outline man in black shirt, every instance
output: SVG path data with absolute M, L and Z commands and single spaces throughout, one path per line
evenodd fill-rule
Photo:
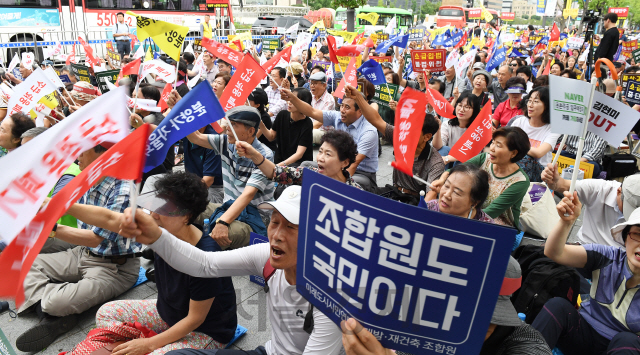
M 260 128 L 263 135 L 271 141 L 277 141 L 277 148 L 275 152 L 274 162 L 279 165 L 288 166 L 298 166 L 302 161 L 313 161 L 313 150 L 312 146 L 313 136 L 313 124 L 310 118 L 301 113 L 294 105 L 288 102 L 288 110 L 279 111 L 273 123 L 272 129 L 267 129 L 265 125 L 261 121 Z M 291 91 L 301 100 L 310 105 L 312 100 L 311 94 L 309 90 L 302 88 L 296 88 Z
M 618 19 L 618 15 L 614 13 L 608 13 L 602 18 L 604 19 L 603 26 L 605 31 L 599 46 L 596 50 L 594 54 L 594 62 L 601 58 L 606 58 L 613 62 L 613 57 L 617 51 L 619 44 L 619 32 L 616 26 Z

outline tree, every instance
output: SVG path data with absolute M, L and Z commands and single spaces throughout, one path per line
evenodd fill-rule
M 440 6 L 441 6 L 441 2 L 432 3 L 431 1 L 426 0 L 422 6 L 421 9 L 421 14 L 426 14 L 433 15 L 437 14 L 437 12 Z
M 521 16 L 523 19 L 527 19 L 530 17 L 528 15 L 524 14 Z
M 383 0 L 378 0 L 378 2 L 377 6 L 380 7 L 385 7 L 384 4 Z
M 333 0 L 334 8 L 342 7 L 347 9 L 347 31 L 354 32 L 355 16 L 355 8 L 366 5 L 368 0 Z
M 312 10 L 317 10 L 321 8 L 331 8 L 332 6 L 332 0 L 315 0 L 309 4 Z
M 540 20 L 541 18 L 540 16 L 536 15 L 532 15 L 530 18 L 533 20 Z

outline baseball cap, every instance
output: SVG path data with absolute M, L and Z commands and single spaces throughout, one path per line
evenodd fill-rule
M 301 191 L 302 187 L 298 185 L 294 185 L 287 187 L 276 201 L 265 202 L 257 206 L 262 209 L 275 209 L 288 221 L 293 224 L 298 225 L 299 221 L 301 197 Z
M 640 207 L 640 174 L 635 174 L 626 177 L 622 184 L 622 191 L 621 196 L 623 203 L 623 215 L 628 222 L 633 211 Z
M 326 74 L 320 71 L 318 71 L 310 76 L 309 80 L 318 81 L 325 83 L 327 79 Z
M 255 127 L 257 129 L 261 121 L 261 117 L 259 111 L 255 108 L 247 106 L 240 106 L 233 108 L 226 112 L 226 116 L 229 120 L 245 124 L 251 126 Z
M 472 69 L 479 69 L 484 70 L 485 68 L 485 64 L 481 62 L 477 62 L 473 65 Z
M 636 209 L 631 213 L 630 213 L 628 219 L 625 213 L 626 222 L 620 223 L 611 228 L 611 233 L 614 240 L 619 244 L 624 245 L 624 240 L 622 236 L 622 232 L 624 228 L 630 225 L 640 225 L 640 209 Z
M 513 293 L 520 288 L 522 279 L 520 264 L 512 257 L 510 255 L 503 282 L 493 314 L 490 323 L 501 326 L 521 326 L 523 323 L 518 316 L 516 311 L 510 298 Z
M 298 75 L 302 73 L 303 72 L 303 68 L 301 64 L 297 62 L 293 62 L 293 60 L 290 64 L 291 71 L 293 74 L 294 75 Z
M 87 82 L 83 81 L 79 81 L 73 85 L 73 89 L 70 93 L 73 98 L 85 101 L 90 101 L 99 96 L 98 91 L 94 86 Z

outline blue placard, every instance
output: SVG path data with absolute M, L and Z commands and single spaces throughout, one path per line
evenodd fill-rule
M 251 232 L 250 235 L 250 245 L 258 244 L 263 243 L 269 243 L 269 241 L 267 237 Z M 255 283 L 263 287 L 264 287 L 265 284 L 264 279 L 261 275 L 250 275 L 250 281 Z
M 482 346 L 499 293 L 514 240 L 514 234 L 512 229 L 435 212 L 383 198 L 307 170 L 303 179 L 298 244 L 296 288 L 298 292 L 337 324 L 350 317 L 356 318 L 379 339 L 384 347 L 416 354 L 454 353 L 459 354 L 477 354 Z
M 59 75 L 59 79 L 60 78 L 62 82 L 66 84 L 71 83 L 71 81 L 68 75 L 64 74 L 63 75 Z
M 624 95 L 627 102 L 628 103 L 635 105 L 640 105 L 640 82 L 632 80 L 628 80 L 627 83 Z

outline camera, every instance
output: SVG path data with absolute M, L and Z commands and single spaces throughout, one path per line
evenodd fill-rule
M 600 15 L 601 13 L 599 9 L 597 10 L 588 10 L 582 21 L 582 23 L 587 25 L 587 31 L 593 31 L 594 27 L 601 19 Z

